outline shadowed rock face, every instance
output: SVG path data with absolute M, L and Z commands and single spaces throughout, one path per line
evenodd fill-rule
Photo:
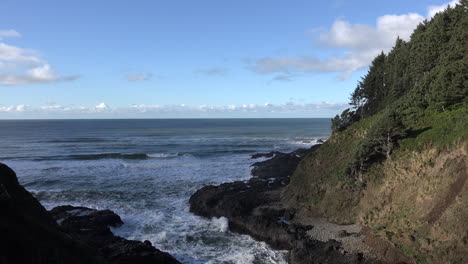
M 346 263 L 378 263 L 377 261 L 364 259 L 361 254 L 345 254 L 339 242 L 332 240 L 324 242 L 309 239 L 306 232 L 314 226 L 306 226 L 294 223 L 295 210 L 281 203 L 280 195 L 282 190 L 289 182 L 290 177 L 303 157 L 317 149 L 319 144 L 310 149 L 302 149 L 289 153 L 272 152 L 253 155 L 252 158 L 269 157 L 270 159 L 253 164 L 252 177 L 249 181 L 244 182 L 238 181 L 217 186 L 205 186 L 190 197 L 190 210 L 195 214 L 206 217 L 219 217 L 224 216 L 228 218 L 230 230 L 236 232 L 250 235 L 256 239 L 267 242 L 271 247 L 278 249 L 289 250 L 289 263 L 331 263 L 335 264 Z
M 35 198 L 19 184 L 15 174 L 10 168 L 3 164 L 0 165 L 0 263 L 10 264 L 17 263 L 103 263 L 103 260 L 96 251 L 80 241 L 75 240 L 65 233 L 61 231 L 55 221 Z
M 321 145 L 315 145 L 308 149 L 299 149 L 290 153 L 275 152 L 264 153 L 260 153 L 250 156 L 254 159 L 262 157 L 271 159 L 255 163 L 251 166 L 253 167 L 251 173 L 254 177 L 263 178 L 283 178 L 289 182 L 289 178 L 294 172 L 299 163 L 306 155 L 320 146 Z
M 115 227 L 119 226 L 123 223 L 120 217 L 112 211 L 108 210 L 97 210 L 84 207 L 76 207 L 67 205 L 53 208 L 50 213 L 60 226 L 64 230 L 72 236 L 99 250 L 103 257 L 111 263 L 123 264 L 127 264 L 137 263 L 141 264 L 160 263 L 174 264 L 179 262 L 170 255 L 157 249 L 148 241 L 132 241 L 113 235 L 109 226 Z
M 50 213 L 27 191 L 19 184 L 15 174 L 9 167 L 0 163 L 0 264 L 14 264 L 21 263 L 47 264 L 110 263 L 125 264 L 168 263 L 180 263 L 170 255 L 153 247 L 149 241 L 144 242 L 127 240 L 113 235 L 109 227 L 123 224 L 119 216 L 109 210 L 96 210 L 84 207 L 60 206 L 53 209 Z

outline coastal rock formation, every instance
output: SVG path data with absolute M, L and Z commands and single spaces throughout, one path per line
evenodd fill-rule
M 73 239 L 67 234 L 61 231 L 56 223 L 43 206 L 27 191 L 19 184 L 15 174 L 10 168 L 3 164 L 0 164 L 0 206 L 1 210 L 0 217 L 0 263 L 10 264 L 17 263 L 78 263 L 104 263 L 104 259 L 100 257 L 97 251 L 80 241 Z
M 15 173 L 7 166 L 0 163 L 0 262 L 2 264 L 35 263 L 41 264 L 84 263 L 97 263 L 101 264 L 112 263 L 127 264 L 165 263 L 180 263 L 167 253 L 161 251 L 153 247 L 150 242 L 132 241 L 113 235 L 108 226 L 117 226 L 122 224 L 121 218 L 110 210 L 96 210 L 82 207 L 62 206 L 54 208 L 50 213 L 26 190 L 19 184 Z
M 264 161 L 254 163 L 252 166 L 253 168 L 251 174 L 255 177 L 264 179 L 269 178 L 276 179 L 281 178 L 288 181 L 284 183 L 289 183 L 289 178 L 295 170 L 301 160 L 309 153 L 321 145 L 315 145 L 308 149 L 299 149 L 294 151 L 290 153 L 284 153 L 275 151 L 267 153 L 260 153 L 252 155 L 251 158 L 255 159 L 263 157 L 264 158 L 271 158 Z
M 293 173 L 301 159 L 308 154 L 314 152 L 320 145 L 316 145 L 309 149 L 302 149 L 289 153 L 270 152 L 253 155 L 252 158 L 271 157 L 271 159 L 255 163 L 252 170 L 253 177 L 245 182 L 238 181 L 217 186 L 206 186 L 196 192 L 190 199 L 190 211 L 196 214 L 207 218 L 224 216 L 228 218 L 230 230 L 236 232 L 250 235 L 256 239 L 267 242 L 270 246 L 276 249 L 289 250 L 289 263 L 379 263 L 377 260 L 366 258 L 361 253 L 347 252 L 337 240 L 321 241 L 313 239 L 308 235 L 308 231 L 314 228 L 313 226 L 299 223 L 296 219 L 296 211 L 280 202 L 280 194 L 289 181 L 289 176 Z
M 111 263 L 124 264 L 139 263 L 143 264 L 148 263 L 180 263 L 169 254 L 161 251 L 152 246 L 151 242 L 147 241 L 142 242 L 138 241 L 132 241 L 113 235 L 109 226 L 115 227 L 119 226 L 123 223 L 119 216 L 112 211 L 108 210 L 97 210 L 84 207 L 76 207 L 68 205 L 53 208 L 50 213 L 59 225 L 65 232 L 95 248 L 97 248 L 104 258 Z

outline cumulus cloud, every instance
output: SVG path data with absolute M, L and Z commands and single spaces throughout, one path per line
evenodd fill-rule
M 456 4 L 459 4 L 459 0 L 452 0 L 451 2 L 443 4 L 444 5 L 435 6 L 433 5 L 428 7 L 428 18 L 432 18 L 436 13 L 444 11 L 448 6 L 453 7 L 451 8 L 455 7 Z
M 38 53 L 32 50 L 26 49 L 21 48 L 5 44 L 6 43 L 0 43 L 0 62 L 14 66 L 18 66 L 33 67 L 37 66 L 41 63 L 41 59 L 39 57 Z
M 26 109 L 26 105 L 22 104 L 14 106 L 4 106 L 0 107 L 0 112 L 24 112 Z
M 334 72 L 339 73 L 341 79 L 346 79 L 350 77 L 353 72 L 366 68 L 375 56 L 382 52 L 388 52 L 393 46 L 398 36 L 404 40 L 408 41 L 413 31 L 419 23 L 423 22 L 427 18 L 432 17 L 436 12 L 443 11 L 448 5 L 453 6 L 460 1 L 456 0 L 440 6 L 435 6 L 429 7 L 427 16 L 415 13 L 402 14 L 398 15 L 394 14 L 389 14 L 377 17 L 375 25 L 355 24 L 349 22 L 343 19 L 336 20 L 329 29 L 321 32 L 316 39 L 317 46 L 321 48 L 333 50 L 340 55 L 333 55 L 323 59 L 312 56 L 267 57 L 257 59 L 256 61 L 250 63 L 248 67 L 255 72 L 263 74 L 274 73 L 284 73 L 300 72 L 307 73 Z
M 425 18 L 421 15 L 414 13 L 408 13 L 410 14 L 398 15 L 385 15 L 377 18 L 375 27 L 361 24 L 352 24 L 343 20 L 339 20 L 335 21 L 330 30 L 319 35 L 319 44 L 340 48 L 350 49 L 356 51 L 372 49 L 388 50 L 392 47 L 397 37 L 399 37 L 405 40 L 409 40 L 411 34 L 418 24 L 422 22 Z
M 56 74 L 49 64 L 45 64 L 31 69 L 23 73 L 0 72 L 0 84 L 7 85 L 29 84 L 38 83 L 44 83 L 62 81 L 70 81 L 79 78 L 79 75 L 67 76 L 61 76 Z
M 126 79 L 130 82 L 138 82 L 150 80 L 154 75 L 151 73 L 142 73 L 140 74 L 128 74 L 126 75 Z
M 56 73 L 50 65 L 40 57 L 39 53 L 33 50 L 18 47 L 6 44 L 7 43 L 0 42 L 0 85 L 10 86 L 13 85 L 25 84 L 44 83 L 63 81 L 69 81 L 77 79 L 79 75 L 62 76 Z M 2 37 L 20 37 L 19 33 L 13 30 L 0 30 L 0 41 Z
M 188 105 L 184 104 L 174 105 L 158 105 L 136 104 L 126 107 L 111 107 L 104 103 L 99 104 L 91 107 L 70 105 L 66 106 L 55 104 L 49 104 L 44 106 L 36 107 L 28 106 L 23 104 L 6 106 L 0 106 L 0 117 L 6 118 L 11 117 L 24 117 L 71 118 L 76 117 L 80 118 L 135 117 L 191 117 L 196 116 L 215 117 L 238 116 L 248 117 L 251 116 L 283 116 L 289 114 L 293 116 L 299 115 L 306 116 L 331 116 L 347 108 L 349 104 L 345 103 L 329 102 L 325 101 L 316 103 L 296 103 L 291 101 L 283 104 L 270 104 L 272 103 L 258 104 L 226 105 Z
M 227 74 L 228 73 L 228 69 L 221 67 L 211 67 L 213 68 L 204 69 L 200 69 L 195 71 L 196 73 L 208 75 L 213 76 L 223 76 Z
M 97 111 L 101 111 L 109 109 L 109 107 L 103 102 L 95 106 L 95 110 Z

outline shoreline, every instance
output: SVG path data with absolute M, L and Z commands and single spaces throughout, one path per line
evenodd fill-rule
M 403 263 L 399 255 L 393 253 L 391 245 L 378 245 L 382 249 L 369 247 L 368 243 L 380 243 L 376 237 L 372 237 L 369 231 L 356 225 L 336 225 L 318 217 L 306 214 L 302 211 L 285 204 L 281 200 L 281 193 L 288 184 L 291 176 L 302 159 L 320 147 L 322 142 L 307 148 L 301 148 L 288 153 L 274 151 L 266 153 L 259 153 L 249 156 L 253 160 L 262 159 L 251 165 L 251 176 L 248 180 L 224 183 L 216 186 L 208 185 L 196 191 L 189 199 L 190 213 L 207 218 L 224 217 L 228 220 L 228 230 L 240 234 L 247 234 L 255 240 L 266 242 L 273 250 L 287 250 L 286 258 L 288 263 L 296 264 L 315 263 L 332 263 L 336 264 L 347 263 Z M 112 211 L 62 205 L 47 211 L 33 198 L 38 203 L 49 219 L 54 219 L 53 229 L 93 248 L 92 255 L 97 258 L 96 263 L 146 263 L 161 258 L 162 263 L 180 263 L 174 257 L 157 249 L 148 241 L 128 240 L 113 234 L 108 227 L 118 227 L 123 223 L 119 216 Z M 13 173 L 17 185 L 32 197 L 17 181 L 16 176 L 7 166 L 3 165 L 1 176 Z
M 368 230 L 357 225 L 339 225 L 331 223 L 322 218 L 308 214 L 306 211 L 297 209 L 285 204 L 281 200 L 281 192 L 289 183 L 289 179 L 302 159 L 319 148 L 322 144 L 317 144 L 307 149 L 300 149 L 287 153 L 275 152 L 251 154 L 251 159 L 268 158 L 262 161 L 253 163 L 251 173 L 252 177 L 246 181 L 240 181 L 225 183 L 216 186 L 208 185 L 196 191 L 190 198 L 190 210 L 193 214 L 207 218 L 218 217 L 227 217 L 229 224 L 229 230 L 236 233 L 248 235 L 257 240 L 266 242 L 270 247 L 276 250 L 288 250 L 287 261 L 292 264 L 321 263 L 339 264 L 344 263 L 363 263 L 367 264 L 388 263 L 411 263 L 390 245 L 383 244 L 372 248 L 368 243 L 385 243 L 372 236 Z

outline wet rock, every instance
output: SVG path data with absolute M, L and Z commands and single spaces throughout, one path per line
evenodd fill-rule
M 290 250 L 289 262 L 297 264 L 314 263 L 332 263 L 336 264 L 347 263 L 369 263 L 364 260 L 357 260 L 352 256 L 346 254 L 338 241 L 323 242 L 310 239 L 306 232 L 314 227 L 294 223 L 296 212 L 293 208 L 288 207 L 281 203 L 280 196 L 282 189 L 287 185 L 292 174 L 302 158 L 319 147 L 319 144 L 310 149 L 302 149 L 289 153 L 274 152 L 254 154 L 251 158 L 270 157 L 270 159 L 253 164 L 252 178 L 244 183 L 240 181 L 222 184 L 218 186 L 205 186 L 192 195 L 189 202 L 191 212 L 208 218 L 225 216 L 229 219 L 229 226 L 231 231 L 249 235 L 258 240 L 265 241 L 274 249 Z
M 300 161 L 309 153 L 315 150 L 320 145 L 315 145 L 308 149 L 299 149 L 290 153 L 274 152 L 267 153 L 263 153 L 252 155 L 252 158 L 257 157 L 271 157 L 270 159 L 263 161 L 254 163 L 252 166 L 253 168 L 251 173 L 254 177 L 265 178 L 282 178 L 287 179 L 287 182 L 289 182 L 289 178 L 294 172 Z
M 153 247 L 149 241 L 144 242 L 127 240 L 112 234 L 108 226 L 117 226 L 122 224 L 120 217 L 110 210 L 96 210 L 84 207 L 62 206 L 54 208 L 50 213 L 26 190 L 19 184 L 15 173 L 7 166 L 0 163 L 0 264 L 61 264 L 65 263 L 76 264 L 88 263 L 93 264 L 106 264 L 115 263 L 119 264 L 180 263 L 171 256 Z
M 68 205 L 53 208 L 50 213 L 63 230 L 77 239 L 81 240 L 98 249 L 101 254 L 109 263 L 126 264 L 135 263 L 139 264 L 154 263 L 179 263 L 177 260 L 167 253 L 161 251 L 152 246 L 151 242 L 147 241 L 142 242 L 129 240 L 116 236 L 111 231 L 109 226 L 115 227 L 119 226 L 123 223 L 120 217 L 112 211 L 108 210 L 99 210 L 83 207 L 76 207 Z

